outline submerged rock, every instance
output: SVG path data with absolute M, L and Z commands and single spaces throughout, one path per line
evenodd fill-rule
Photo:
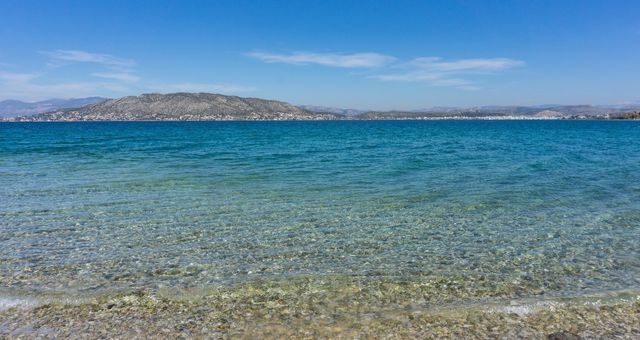
M 580 340 L 583 339 L 579 336 L 575 334 L 568 332 L 564 331 L 560 331 L 548 335 L 547 338 L 549 340 Z

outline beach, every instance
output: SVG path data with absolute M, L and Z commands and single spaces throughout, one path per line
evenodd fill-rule
M 145 338 L 150 337 L 187 338 L 396 338 L 543 338 L 558 332 L 579 336 L 584 339 L 634 339 L 640 337 L 640 294 L 636 292 L 622 292 L 582 297 L 578 299 L 516 300 L 503 300 L 503 304 L 488 301 L 464 305 L 452 304 L 442 306 L 420 307 L 411 299 L 401 298 L 404 294 L 383 289 L 365 293 L 357 290 L 363 287 L 349 287 L 349 291 L 334 292 L 317 287 L 308 282 L 292 291 L 277 285 L 191 292 L 141 292 L 89 299 L 85 301 L 52 302 L 33 308 L 14 308 L 0 312 L 0 334 L 9 338 L 63 337 L 102 338 Z

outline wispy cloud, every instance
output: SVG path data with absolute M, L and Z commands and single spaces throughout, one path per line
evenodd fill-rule
M 76 50 L 56 50 L 47 52 L 39 52 L 48 57 L 46 65 L 55 67 L 44 67 L 39 72 L 21 73 L 0 70 L 0 97 L 27 100 L 40 100 L 50 98 L 58 98 L 81 97 L 85 96 L 124 93 L 131 91 L 131 85 L 140 81 L 140 77 L 135 74 L 135 61 L 121 58 L 107 54 L 102 54 Z M 87 73 L 83 75 L 67 76 L 65 67 L 73 67 L 78 63 L 87 64 L 83 69 L 88 69 Z M 51 76 L 57 72 L 64 76 L 65 81 L 52 83 L 56 76 Z
M 278 54 L 263 52 L 251 52 L 246 55 L 263 61 L 269 63 L 282 63 L 300 65 L 306 65 L 313 64 L 325 66 L 345 68 L 375 68 L 384 66 L 393 62 L 397 59 L 387 55 L 375 53 L 335 54 L 337 53 L 313 53 L 301 52 L 289 54 Z
M 301 52 L 286 54 L 280 54 L 265 52 L 249 52 L 247 56 L 269 63 L 280 63 L 296 65 L 320 65 L 329 67 L 350 68 L 362 68 L 369 69 L 368 72 L 376 72 L 376 74 L 369 73 L 368 78 L 392 82 L 422 82 L 437 86 L 454 87 L 467 90 L 476 90 L 481 88 L 471 80 L 469 76 L 488 75 L 496 74 L 525 65 L 523 61 L 507 58 L 476 58 L 452 60 L 447 60 L 437 57 L 421 57 L 406 61 L 402 61 L 393 56 L 371 52 L 346 54 L 342 53 L 317 53 Z
M 92 75 L 97 77 L 116 80 L 119 81 L 130 83 L 134 83 L 139 81 L 140 79 L 141 78 L 131 73 L 125 72 L 119 72 L 117 73 L 92 73 Z
M 101 64 L 106 66 L 123 67 L 129 68 L 134 66 L 135 62 L 131 60 L 119 58 L 108 54 L 100 54 L 77 50 L 57 50 L 53 51 L 43 51 L 42 53 L 50 57 L 52 60 L 57 61 L 83 62 Z
M 436 57 L 424 57 L 414 59 L 409 63 L 422 70 L 437 72 L 457 72 L 496 72 L 524 65 L 524 62 L 507 58 L 496 58 L 482 59 L 478 58 L 474 59 L 465 59 L 450 61 L 444 61 L 440 58 Z
M 0 78 L 0 94 L 7 99 L 16 99 L 28 101 L 34 101 L 52 98 L 60 98 L 83 97 L 91 96 L 99 94 L 111 86 L 118 86 L 111 83 L 81 82 L 70 82 L 51 84 L 45 84 L 28 81 L 22 82 L 11 81 L 7 82 Z
M 96 95 L 105 96 L 119 96 L 144 91 L 154 91 L 166 93 L 173 92 L 208 92 L 228 94 L 237 94 L 255 91 L 254 87 L 242 85 L 225 83 L 201 83 L 191 82 L 169 83 L 153 83 L 145 82 L 136 74 L 135 61 L 110 55 L 76 50 L 57 50 L 49 52 L 38 52 L 48 58 L 38 72 L 26 73 L 12 72 L 13 65 L 0 64 L 0 99 L 18 99 L 28 101 L 34 101 L 52 98 L 58 98 L 83 97 Z
M 375 75 L 371 77 L 373 78 L 385 81 L 410 82 L 426 82 L 436 86 L 451 86 L 469 90 L 475 90 L 480 88 L 465 77 L 472 75 L 486 74 L 484 75 L 494 74 L 525 65 L 523 61 L 506 58 L 492 58 L 484 59 L 480 58 L 453 60 L 447 61 L 437 57 L 420 57 L 412 60 L 400 66 L 406 70 L 404 72 Z
M 22 83 L 29 82 L 29 81 L 38 77 L 38 75 L 33 73 L 17 73 L 0 71 L 0 81 L 11 82 Z
M 91 73 L 92 76 L 128 83 L 134 83 L 139 81 L 140 77 L 135 74 L 134 68 L 136 63 L 133 60 L 121 58 L 107 54 L 93 53 L 85 51 L 75 50 L 56 50 L 54 51 L 47 51 L 39 52 L 50 57 L 49 64 L 57 67 L 65 65 L 69 63 L 84 63 L 93 64 L 103 69 L 98 72 Z
M 155 86 L 156 90 L 162 92 L 200 92 L 221 93 L 225 94 L 249 92 L 255 91 L 254 87 L 245 86 L 233 84 L 216 84 L 196 83 L 192 83 L 186 82 L 184 83 L 165 84 L 163 85 Z

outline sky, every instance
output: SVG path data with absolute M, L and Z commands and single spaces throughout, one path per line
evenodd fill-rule
M 206 92 L 280 100 L 299 105 L 312 105 L 369 110 L 411 110 L 441 106 L 469 107 L 482 105 L 607 104 L 640 103 L 640 1 L 504 0 L 363 1 L 343 0 L 168 1 L 114 0 L 109 1 L 21 0 L 1 0 L 0 5 L 0 100 L 13 99 L 27 101 L 94 96 L 114 98 L 145 93 Z

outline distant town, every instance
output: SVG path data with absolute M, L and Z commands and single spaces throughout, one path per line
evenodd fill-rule
M 13 100 L 0 101 L 0 120 L 7 121 L 136 121 L 144 120 L 195 121 L 226 120 L 427 120 L 450 119 L 499 119 L 508 120 L 525 119 L 529 120 L 556 119 L 640 119 L 640 105 L 595 106 L 589 105 L 492 106 L 485 106 L 468 108 L 440 107 L 410 111 L 366 111 L 354 109 L 344 109 L 320 106 L 297 106 L 280 101 L 205 93 L 175 93 L 171 94 L 146 94 L 113 99 L 98 97 L 64 100 L 59 99 L 30 103 Z

